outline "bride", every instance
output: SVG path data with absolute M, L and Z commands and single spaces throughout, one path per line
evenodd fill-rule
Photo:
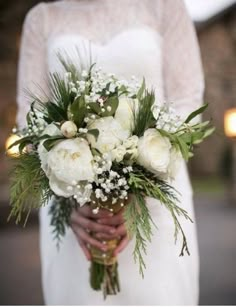
M 199 107 L 202 102 L 204 83 L 197 40 L 192 23 L 189 18 L 182 0 L 62 0 L 49 3 L 40 3 L 29 11 L 24 24 L 19 64 L 18 83 L 18 125 L 24 126 L 25 116 L 30 106 L 24 94 L 24 89 L 28 88 L 35 93 L 40 92 L 37 84 L 44 85 L 44 91 L 48 91 L 45 75 L 59 69 L 55 54 L 61 48 L 71 55 L 77 47 L 82 51 L 84 46 L 89 44 L 92 54 L 97 62 L 105 71 L 113 73 L 122 78 L 128 79 L 133 75 L 140 79 L 144 76 L 148 85 L 154 87 L 158 103 L 169 101 L 174 103 L 177 110 L 182 116 Z M 181 221 L 188 239 L 191 256 L 178 257 L 180 246 L 173 244 L 173 225 L 168 213 L 156 200 L 148 199 L 148 204 L 152 217 L 158 228 L 154 230 L 152 242 L 147 248 L 145 276 L 142 280 L 132 256 L 133 244 L 127 237 L 122 213 L 110 217 L 105 210 L 94 216 L 87 205 L 73 212 L 70 227 L 58 252 L 56 245 L 52 238 L 48 207 L 43 208 L 40 213 L 40 238 L 43 290 L 45 303 L 51 305 L 196 305 L 198 301 L 199 264 L 195 223 L 188 223 Z M 120 243 L 115 252 L 118 256 L 120 277 L 122 288 L 118 295 L 109 297 L 104 302 L 101 293 L 89 289 L 89 266 L 90 254 L 88 246 L 92 245 L 106 251 L 106 245 L 101 243 L 102 239 L 121 237 Z M 184 161 L 174 184 L 181 193 L 181 206 L 187 210 L 194 220 L 194 215 L 192 199 L 192 191 Z M 97 233 L 96 238 L 92 238 L 88 232 L 92 231 Z

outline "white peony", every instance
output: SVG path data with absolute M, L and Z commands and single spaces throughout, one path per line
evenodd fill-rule
M 171 144 L 168 138 L 164 137 L 155 129 L 148 129 L 140 139 L 138 145 L 138 163 L 150 171 L 154 173 L 159 175 L 163 175 L 167 174 L 170 161 L 171 148 Z
M 90 134 L 87 135 L 87 138 L 92 147 L 97 149 L 102 153 L 108 153 L 112 150 L 118 146 L 125 140 L 129 137 L 129 132 L 121 127 L 121 126 L 118 121 L 111 116 L 107 117 L 101 118 L 95 120 L 91 123 L 89 124 L 88 128 L 91 129 L 97 129 L 99 130 L 99 134 L 97 140 L 96 140 L 94 136 Z
M 75 123 L 71 121 L 67 121 L 63 123 L 61 127 L 61 131 L 63 135 L 67 138 L 71 138 L 75 136 L 77 132 L 77 127 Z
M 44 146 L 43 147 L 43 142 L 46 140 L 42 140 L 39 145 L 38 147 L 38 151 L 41 162 L 41 166 L 45 173 L 48 174 L 48 163 L 47 165 L 48 152 Z M 57 136 L 58 136 L 62 135 L 60 129 L 52 123 L 48 125 L 42 133 L 42 135 Z
M 75 195 L 80 200 L 80 204 L 85 203 L 88 197 L 91 192 L 85 188 L 87 181 L 93 181 L 95 176 L 93 169 L 93 157 L 88 144 L 87 141 L 81 138 L 75 138 L 73 139 L 63 140 L 56 145 L 48 152 L 47 157 L 47 176 L 49 180 L 50 187 L 55 194 L 59 196 L 68 197 Z
M 114 117 L 119 122 L 123 129 L 127 130 L 127 131 L 131 132 L 134 126 L 134 115 L 138 108 L 138 100 L 122 96 L 119 100 L 119 104 Z

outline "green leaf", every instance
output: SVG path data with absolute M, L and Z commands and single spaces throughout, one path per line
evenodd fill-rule
M 47 151 L 49 151 L 61 140 L 65 139 L 64 137 L 60 136 L 55 136 L 57 137 L 52 137 L 43 142 L 43 146 L 45 147 Z
M 99 114 L 101 113 L 101 108 L 99 104 L 100 103 L 93 102 L 92 103 L 88 103 L 88 107 L 89 106 L 91 111 L 98 115 Z
M 145 78 L 143 78 L 142 84 L 137 94 L 137 98 L 140 100 L 143 96 L 146 86 Z
M 105 112 L 101 112 L 100 116 L 105 117 L 109 116 L 113 116 L 115 113 L 117 109 L 119 104 L 119 100 L 117 96 L 112 96 L 114 97 L 109 97 L 107 101 L 104 104 Z M 112 108 L 111 109 L 109 112 L 107 109 L 107 108 L 109 109 L 108 107 Z
M 204 112 L 205 110 L 208 106 L 208 104 L 204 104 L 204 105 L 190 114 L 185 121 L 185 123 L 188 123 L 194 118 L 198 115 Z
M 178 142 L 180 150 L 184 159 L 187 161 L 188 161 L 189 155 L 189 150 L 187 144 L 182 140 L 181 136 L 176 138 Z
M 97 141 L 99 134 L 99 130 L 97 129 L 92 129 L 88 130 L 87 134 L 88 133 L 94 136 L 96 141 Z
M 16 141 L 10 145 L 7 149 L 7 150 L 11 149 L 11 148 L 16 146 L 22 143 L 26 143 L 24 142 L 30 143 L 28 142 L 32 143 L 32 137 L 28 136 L 26 137 L 24 137 Z
M 84 120 L 85 115 L 86 117 L 87 110 L 85 100 L 83 96 L 81 96 L 74 100 L 74 101 L 71 105 L 69 109 L 69 113 L 71 118 L 70 119 L 78 126 L 76 127 L 81 127 Z
M 46 105 L 49 118 L 53 121 L 60 122 L 64 120 L 67 120 L 67 115 L 65 111 L 59 106 L 54 103 L 50 102 L 47 102 Z
M 139 101 L 138 111 L 134 111 L 134 126 L 133 133 L 138 136 L 140 137 L 144 134 L 145 130 L 149 128 L 154 127 L 156 121 L 153 115 L 152 108 L 155 101 L 155 96 L 153 91 L 149 92 L 146 90 L 144 97 L 140 100 Z
M 213 134 L 214 131 L 216 130 L 215 127 L 211 127 L 205 131 L 204 134 L 203 138 L 205 139 L 206 138 Z

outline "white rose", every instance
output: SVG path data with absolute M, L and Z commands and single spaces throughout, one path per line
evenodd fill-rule
M 114 117 L 119 122 L 123 129 L 127 130 L 130 132 L 131 132 L 134 126 L 134 115 L 138 108 L 138 100 L 122 96 L 119 100 L 119 104 Z
M 172 179 L 174 179 L 176 176 L 181 164 L 182 159 L 182 155 L 180 151 L 173 147 L 171 150 L 170 157 L 170 162 L 168 168 L 168 176 Z
M 74 122 L 70 121 L 67 121 L 63 123 L 61 127 L 61 131 L 64 136 L 68 138 L 71 138 L 75 136 L 77 132 L 77 127 Z
M 119 146 L 111 151 L 112 160 L 115 160 L 117 162 L 121 162 L 123 159 L 126 153 L 126 148 L 122 145 Z
M 48 156 L 48 152 L 44 146 L 43 147 L 43 142 L 46 140 L 42 140 L 39 145 L 38 148 L 38 152 L 41 162 L 41 166 L 45 173 L 48 174 L 48 166 L 47 162 Z M 62 135 L 60 129 L 52 123 L 48 125 L 42 133 L 42 135 L 57 136 L 58 136 Z
M 171 144 L 168 138 L 164 137 L 155 129 L 148 129 L 140 139 L 138 145 L 138 163 L 150 171 L 159 175 L 166 175 L 170 161 L 170 156 Z
M 129 149 L 125 152 L 129 155 L 130 155 L 129 159 L 134 160 L 136 160 L 138 157 L 138 150 L 135 146 L 134 148 Z
M 107 117 L 101 118 L 95 120 L 87 127 L 90 129 L 97 129 L 99 130 L 99 134 L 97 140 L 96 140 L 94 136 L 90 134 L 87 135 L 88 140 L 92 147 L 97 149 L 102 153 L 108 153 L 116 147 L 120 145 L 123 141 L 127 139 L 129 135 L 128 131 L 123 129 L 117 120 L 116 120 L 111 116 Z
M 134 135 L 128 138 L 128 139 L 123 142 L 123 144 L 125 147 L 126 148 L 132 148 L 137 147 L 139 139 L 138 136 Z

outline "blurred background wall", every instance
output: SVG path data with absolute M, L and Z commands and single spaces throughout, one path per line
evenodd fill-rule
M 230 178 L 232 167 L 232 141 L 227 139 L 224 135 L 223 124 L 223 115 L 226 109 L 236 105 L 236 10 L 235 1 L 229 0 L 186 0 L 189 11 L 196 24 L 206 81 L 205 100 L 210 106 L 204 118 L 211 118 L 218 132 L 196 150 L 196 154 L 189 165 L 190 172 L 193 182 L 201 261 L 201 294 L 200 303 L 207 305 L 236 305 L 236 203 L 230 199 L 231 191 Z M 5 143 L 15 123 L 16 105 L 15 101 L 16 91 L 16 72 L 22 25 L 26 12 L 34 5 L 41 1 L 34 0 L 6 1 L 0 1 L 0 149 L 0 293 L 0 305 L 15 304 L 43 304 L 40 280 L 40 266 L 38 244 L 38 224 L 36 213 L 27 228 L 17 227 L 11 223 L 6 224 L 6 219 L 9 211 L 8 204 L 8 178 L 9 164 L 5 155 Z M 214 3 L 222 4 L 215 9 Z M 211 9 L 207 12 L 210 3 Z

